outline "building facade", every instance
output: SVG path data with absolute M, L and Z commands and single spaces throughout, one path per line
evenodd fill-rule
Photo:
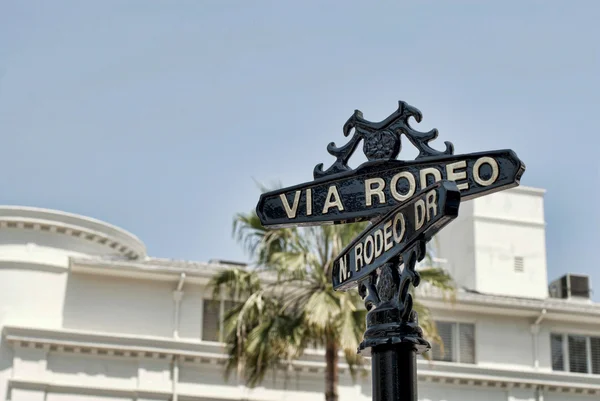
M 225 379 L 222 368 L 226 357 L 219 336 L 223 315 L 229 306 L 228 301 L 213 301 L 206 285 L 214 273 L 228 265 L 218 261 L 207 262 L 177 261 L 149 257 L 143 244 L 137 237 L 117 227 L 93 219 L 57 211 L 22 207 L 0 207 L 0 325 L 3 331 L 0 346 L 0 399 L 15 401 L 120 400 L 210 400 L 303 401 L 324 399 L 324 352 L 311 349 L 286 372 L 275 372 L 257 388 L 249 389 L 234 376 Z M 431 288 L 421 286 L 416 296 L 432 310 L 444 343 L 444 352 L 434 346 L 432 361 L 418 359 L 419 397 L 421 401 L 588 401 L 600 399 L 600 305 L 590 302 L 585 277 L 567 276 L 549 289 L 546 266 L 543 190 L 522 187 L 463 203 L 459 218 L 443 230 L 435 241 L 436 259 L 448 269 L 457 283 L 457 293 L 451 300 Z M 340 364 L 340 400 L 371 400 L 370 374 L 352 379 L 346 365 Z

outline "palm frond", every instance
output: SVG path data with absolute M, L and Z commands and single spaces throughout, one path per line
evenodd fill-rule
M 333 292 L 334 291 L 320 290 L 315 287 L 304 308 L 307 323 L 314 326 L 319 330 L 326 331 L 332 323 L 338 319 L 340 314 L 340 308 L 339 301 Z
M 288 366 L 291 360 L 300 356 L 309 344 L 330 344 L 343 351 L 353 377 L 364 361 L 355 353 L 365 331 L 366 313 L 363 303 L 356 291 L 336 292 L 331 287 L 331 271 L 335 257 L 370 223 L 366 222 L 350 224 L 268 230 L 262 227 L 255 212 L 236 214 L 233 223 L 233 236 L 249 254 L 255 267 L 251 269 L 230 269 L 218 273 L 210 282 L 215 297 L 224 296 L 242 301 L 226 313 L 223 335 L 228 345 L 227 375 L 235 371 L 252 387 L 263 381 L 268 371 L 278 366 Z M 449 293 L 453 292 L 452 278 L 443 270 L 432 266 L 419 270 L 423 282 Z M 414 309 L 418 312 L 420 324 L 429 340 L 438 343 L 440 339 L 430 312 L 425 306 L 415 300 Z M 274 282 L 260 282 L 263 271 L 273 275 Z
M 256 186 L 257 186 L 261 193 L 269 192 L 283 187 L 282 183 L 279 181 L 275 181 L 270 184 L 272 185 L 266 185 L 257 181 L 257 180 L 253 178 L 253 180 Z
M 222 290 L 225 290 L 225 294 L 231 299 L 244 298 L 260 290 L 262 283 L 256 271 L 249 271 L 242 268 L 229 268 L 221 271 L 215 274 L 210 280 L 209 285 L 213 290 L 212 299 L 220 299 Z
M 419 325 L 423 331 L 423 336 L 431 343 L 440 346 L 443 353 L 443 342 L 439 334 L 434 320 L 431 315 L 431 311 L 425 306 L 421 303 L 417 301 L 413 301 L 413 309 L 417 312 L 419 320 Z M 423 354 L 424 358 L 429 360 L 431 357 L 431 352 L 427 352 Z
M 452 277 L 444 269 L 438 268 L 427 268 L 418 270 L 422 280 L 426 282 L 430 285 L 445 291 L 450 291 L 454 290 L 454 283 Z

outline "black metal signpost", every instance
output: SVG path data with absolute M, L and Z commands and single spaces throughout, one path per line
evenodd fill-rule
M 346 145 L 339 147 L 330 142 L 326 150 L 337 159 L 326 171 L 320 163 L 313 171 L 314 181 L 266 193 L 261 196 L 256 210 L 263 226 L 270 228 L 348 223 L 369 220 L 373 223 L 348 245 L 335 260 L 332 272 L 332 283 L 335 290 L 347 290 L 356 286 L 367 307 L 367 329 L 358 351 L 371 348 L 373 401 L 417 401 L 416 355 L 429 350 L 431 346 L 423 337 L 409 291 L 411 284 L 418 287 L 420 279 L 415 267 L 425 256 L 427 242 L 458 215 L 460 202 L 517 186 L 526 167 L 511 149 L 459 155 L 453 155 L 453 145 L 447 141 L 445 151 L 437 151 L 428 144 L 439 135 L 436 129 L 424 133 L 413 130 L 408 121 L 411 116 L 418 122 L 423 118 L 419 110 L 400 100 L 398 109 L 383 121 L 376 123 L 366 121 L 357 109 L 343 127 L 344 136 L 353 135 Z M 402 134 L 420 151 L 415 161 L 395 160 L 400 153 Z M 361 140 L 368 161 L 353 170 L 346 164 Z

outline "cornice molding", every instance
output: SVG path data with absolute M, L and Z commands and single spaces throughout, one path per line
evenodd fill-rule
M 526 193 L 534 195 L 543 196 L 547 191 L 543 188 L 533 187 L 520 185 L 518 186 L 510 189 L 504 192 L 525 193 Z
M 29 230 L 69 236 L 106 246 L 107 250 L 112 249 L 128 259 L 133 260 L 145 257 L 146 253 L 144 244 L 132 234 L 119 228 L 97 220 L 58 211 L 34 208 L 27 208 L 7 206 L 0 206 L 0 229 L 14 229 Z
M 168 361 L 176 358 L 185 363 L 195 363 L 216 365 L 223 365 L 227 358 L 222 344 L 186 341 L 162 338 L 128 336 L 68 330 L 55 330 L 8 326 L 4 328 L 4 336 L 8 344 L 15 348 L 21 347 L 39 349 L 50 352 L 80 354 L 87 357 L 104 356 L 127 358 L 149 358 Z M 483 366 L 429 361 L 418 359 L 418 375 L 420 380 L 426 382 L 473 386 L 485 388 L 517 388 L 528 389 L 541 388 L 546 391 L 577 394 L 600 394 L 600 375 L 581 375 L 561 372 L 492 368 Z M 311 374 L 323 374 L 325 367 L 324 359 L 317 361 L 318 351 L 307 357 L 313 360 L 296 360 L 291 363 L 293 371 Z M 49 383 L 19 379 L 12 382 L 13 386 L 63 386 L 59 383 Z M 69 384 L 75 392 L 90 387 Z M 341 373 L 348 374 L 348 366 L 344 363 L 340 363 Z M 113 391 L 108 387 L 97 387 L 98 391 Z M 121 388 L 114 391 L 130 391 Z M 365 369 L 370 370 L 367 362 Z
M 0 229 L 8 229 L 13 228 L 37 231 L 53 233 L 54 234 L 65 235 L 103 245 L 118 252 L 128 259 L 136 259 L 140 257 L 139 253 L 116 239 L 108 236 L 101 232 L 74 225 L 46 220 L 0 216 Z
M 479 215 L 476 214 L 470 217 L 477 222 L 477 221 L 497 223 L 504 223 L 510 225 L 514 225 L 531 227 L 545 229 L 547 223 L 543 221 L 530 220 L 511 218 L 501 216 Z
M 213 277 L 216 272 L 220 271 L 223 267 L 204 263 L 191 263 L 186 266 L 182 265 L 174 266 L 159 265 L 152 262 L 152 260 L 129 261 L 123 260 L 110 260 L 98 258 L 69 258 L 69 268 L 71 272 L 104 276 L 136 278 L 145 280 L 166 281 L 178 281 L 181 274 L 186 274 L 186 282 L 193 282 L 199 284 L 206 284 Z
M 538 313 L 545 308 L 549 314 L 554 313 L 569 315 L 574 314 L 600 318 L 600 304 L 596 303 L 584 303 L 573 301 L 550 298 L 543 299 L 523 298 L 468 292 L 459 290 L 454 293 L 455 300 L 454 304 L 483 306 L 509 308 L 515 310 L 524 310 Z M 425 285 L 417 289 L 417 294 L 420 300 L 435 302 L 438 307 L 441 302 L 449 309 L 453 308 L 452 302 L 448 301 L 442 291 L 435 288 Z
M 223 264 L 178 260 L 147 258 L 143 260 L 130 261 L 124 260 L 112 260 L 101 258 L 71 258 L 69 262 L 71 271 L 77 272 L 102 275 L 136 277 L 152 280 L 167 280 L 169 281 L 178 280 L 180 274 L 185 273 L 188 280 L 192 282 L 206 283 L 209 280 L 217 273 L 225 269 L 240 266 L 235 266 Z M 266 274 L 261 274 L 261 279 L 265 282 L 273 282 L 276 276 L 270 276 Z
M 15 348 L 29 348 L 69 354 L 91 355 L 130 358 L 146 358 L 162 360 L 171 360 L 178 357 L 182 362 L 218 365 L 224 365 L 228 358 L 225 352 L 225 344 L 216 342 L 196 341 L 158 337 L 124 335 L 70 330 L 54 330 L 25 327 L 5 326 L 3 332 L 6 342 Z M 291 367 L 298 372 L 324 373 L 325 363 L 315 358 L 320 355 L 318 351 L 312 351 L 303 359 L 293 361 Z M 340 373 L 347 373 L 348 364 L 340 363 Z

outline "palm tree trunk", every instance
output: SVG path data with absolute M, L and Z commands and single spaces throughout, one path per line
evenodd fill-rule
M 326 361 L 325 390 L 325 401 L 338 401 L 338 383 L 339 379 L 338 364 L 339 360 L 338 351 L 338 346 L 334 339 L 329 338 L 326 342 L 326 350 L 325 357 Z

